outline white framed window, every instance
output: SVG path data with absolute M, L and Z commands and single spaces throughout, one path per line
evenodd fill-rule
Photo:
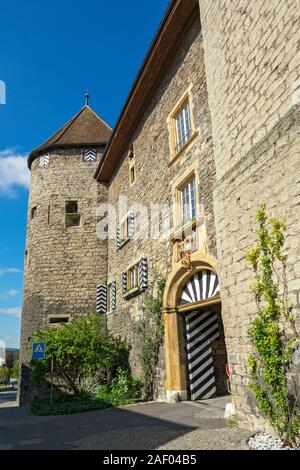
M 139 264 L 136 264 L 127 271 L 127 289 L 130 290 L 139 287 Z
M 176 137 L 176 152 L 180 151 L 188 141 L 192 135 L 192 128 L 190 110 L 189 100 L 187 98 L 179 109 L 174 117 L 175 121 Z
M 120 237 L 121 243 L 125 241 L 128 237 L 129 239 L 129 231 L 128 216 L 126 216 L 122 221 L 120 225 Z
M 195 179 L 194 177 L 188 181 L 184 186 L 180 188 L 181 199 L 180 204 L 181 202 L 181 218 L 182 218 L 181 222 L 184 224 L 196 217 L 196 190 Z

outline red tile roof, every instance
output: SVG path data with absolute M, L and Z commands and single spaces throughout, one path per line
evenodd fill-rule
M 43 144 L 31 152 L 28 158 L 28 166 L 30 170 L 33 160 L 40 154 L 58 147 L 85 146 L 94 146 L 106 144 L 109 140 L 112 132 L 112 129 L 86 104 L 77 114 Z

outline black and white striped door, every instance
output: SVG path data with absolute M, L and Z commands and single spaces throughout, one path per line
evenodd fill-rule
M 196 310 L 186 315 L 186 326 L 187 348 L 188 365 L 191 400 L 212 398 L 216 392 L 215 376 L 211 346 L 211 342 L 219 338 L 218 317 L 216 312 L 210 311 L 200 312 Z

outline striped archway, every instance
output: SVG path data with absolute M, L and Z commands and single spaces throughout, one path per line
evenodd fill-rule
M 182 305 L 201 301 L 206 300 L 220 293 L 218 277 L 216 273 L 210 270 L 206 269 L 198 272 L 192 276 L 184 287 L 181 296 L 180 304 Z

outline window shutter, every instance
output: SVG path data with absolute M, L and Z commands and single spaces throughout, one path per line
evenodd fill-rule
M 127 289 L 127 274 L 126 272 L 122 272 L 122 291 L 124 295 Z
M 97 293 L 96 310 L 98 314 L 105 314 L 107 310 L 107 286 L 105 285 L 98 285 L 97 288 Z
M 142 257 L 139 263 L 139 287 L 142 289 L 146 289 L 148 286 L 148 266 L 147 257 Z
M 116 281 L 114 281 L 112 282 L 111 295 L 111 306 L 112 310 L 115 310 L 116 308 Z
M 121 245 L 120 234 L 120 228 L 121 227 L 117 226 L 116 231 L 116 240 L 115 238 L 116 246 L 116 251 L 118 251 L 119 250 Z
M 134 215 L 133 211 L 131 211 L 128 217 L 128 234 L 130 238 L 132 238 L 135 232 L 134 225 Z

